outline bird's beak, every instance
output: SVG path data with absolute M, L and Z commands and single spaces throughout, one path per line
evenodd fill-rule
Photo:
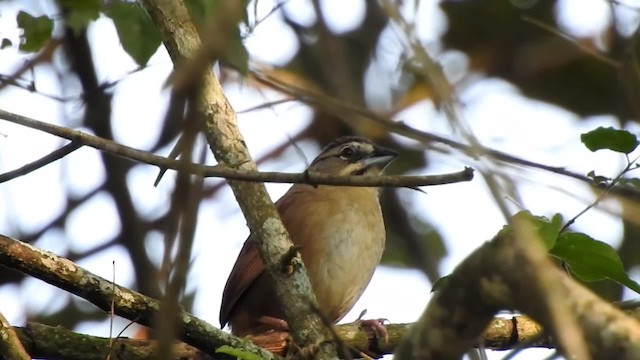
M 376 146 L 375 150 L 372 154 L 362 160 L 364 161 L 365 168 L 376 167 L 383 169 L 389 164 L 397 157 L 398 157 L 398 153 L 394 151 L 380 146 Z

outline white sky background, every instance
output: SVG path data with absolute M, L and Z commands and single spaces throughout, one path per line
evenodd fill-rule
M 613 176 L 625 165 L 622 156 L 604 152 L 591 153 L 580 144 L 579 135 L 598 126 L 619 126 L 616 118 L 606 115 L 584 119 L 557 107 L 522 97 L 514 86 L 500 79 L 485 79 L 459 94 L 464 104 L 463 115 L 483 144 L 527 159 L 584 173 L 594 169 L 598 174 Z M 157 137 L 167 98 L 163 84 L 172 67 L 164 48 L 156 53 L 145 71 L 129 74 L 137 66 L 121 49 L 114 27 L 108 19 L 102 18 L 90 27 L 100 81 L 122 80 L 115 88 L 113 114 L 116 141 L 141 149 L 148 149 Z M 105 171 L 94 149 L 82 148 L 61 161 L 0 186 L 0 231 L 5 234 L 41 227 L 59 213 L 67 191 L 76 197 L 86 194 L 104 181 Z M 402 195 L 407 207 L 431 220 L 448 242 L 449 254 L 440 268 L 443 274 L 450 273 L 461 260 L 500 229 L 505 223 L 481 179 L 478 175 L 473 182 L 427 188 L 428 195 L 406 190 Z M 239 250 L 248 233 L 244 220 L 228 187 L 201 205 L 188 291 L 197 290 L 193 313 L 216 326 L 222 289 Z M 392 323 L 416 321 L 429 299 L 431 286 L 421 272 L 380 267 L 369 287 L 345 321 L 354 321 L 362 309 L 368 309 L 367 318 L 388 318 Z M 70 216 L 66 234 L 50 231 L 35 245 L 57 253 L 86 250 L 108 241 L 121 230 L 111 200 L 106 194 L 98 194 Z M 578 213 L 593 196 L 587 188 L 559 176 L 533 172 L 518 180 L 524 207 L 539 215 L 550 215 L 559 211 L 567 219 Z M 288 103 L 271 109 L 239 114 L 239 122 L 252 154 L 257 158 L 299 131 L 310 121 L 311 111 L 303 105 Z M 12 324 L 23 325 L 31 312 L 55 312 L 72 296 L 34 279 L 26 279 L 21 286 L 0 286 L 0 303 L 4 314 Z M 17 168 L 60 147 L 63 141 L 44 133 L 0 121 L 0 173 Z M 79 102 L 64 105 L 45 96 L 10 87 L 0 92 L 0 108 L 40 120 L 70 126 L 81 117 Z M 246 44 L 253 58 L 272 64 L 285 64 L 296 52 L 294 33 L 280 21 L 280 14 L 276 13 L 258 26 Z M 610 21 L 607 2 L 599 0 L 564 0 L 558 2 L 557 13 L 562 29 L 575 35 L 596 37 Z M 168 209 L 168 197 L 173 186 L 173 176 L 169 173 L 156 189 L 152 185 L 158 169 L 140 164 L 127 177 L 139 213 L 151 216 Z M 132 285 L 132 267 L 124 248 L 113 247 L 78 263 L 91 271 L 108 279 L 112 279 L 112 260 L 116 262 L 116 282 L 125 286 Z M 620 240 L 621 224 L 618 218 L 593 209 L 578 220 L 575 229 L 616 246 Z M 363 3 L 358 1 L 324 0 L 323 5 L 329 26 L 336 31 L 349 31 L 362 20 Z M 452 137 L 446 118 L 436 113 L 431 103 L 422 102 L 396 116 L 413 127 Z M 438 49 L 437 39 L 446 29 L 446 19 L 435 1 L 422 1 L 416 20 L 419 35 L 426 44 Z M 236 84 L 225 86 L 227 96 L 237 111 L 260 104 L 274 97 Z M 45 11 L 37 0 L 3 3 L 0 9 L 0 34 L 17 37 L 14 12 L 19 8 Z M 65 96 L 69 93 L 61 88 L 51 69 L 39 65 L 34 73 L 40 93 Z M 306 161 L 291 150 L 281 159 L 269 161 L 260 167 L 264 170 L 302 171 Z M 457 171 L 470 164 L 457 158 L 434 154 L 428 167 L 422 173 Z M 315 20 L 307 0 L 290 0 L 286 8 L 303 24 Z M 23 62 L 24 56 L 13 50 L 1 50 L 0 74 L 9 74 Z M 616 10 L 622 30 L 630 32 L 637 26 L 639 13 L 620 7 Z M 74 330 L 104 336 L 108 335 L 108 317 L 103 321 L 87 323 Z M 162 237 L 158 234 L 143 240 L 158 263 L 162 252 Z M 315 157 L 320 149 L 314 144 L 300 143 L 308 159 Z M 283 194 L 289 185 L 267 185 L 274 200 Z M 536 350 L 520 355 L 519 359 L 544 357 L 550 352 Z M 442 58 L 455 60 L 455 66 L 465 66 L 464 59 L 452 52 Z M 264 14 L 272 8 L 269 1 L 261 0 L 259 10 Z M 490 358 L 498 359 L 506 353 L 493 353 Z M 568 195 L 559 189 L 569 189 L 575 196 Z M 128 321 L 121 320 L 116 326 L 122 328 Z M 609 208 L 615 210 L 616 204 L 608 201 Z

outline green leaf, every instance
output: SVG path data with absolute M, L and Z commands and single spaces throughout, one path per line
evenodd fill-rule
M 234 356 L 239 359 L 246 360 L 262 360 L 263 358 L 257 355 L 242 349 L 232 347 L 228 345 L 223 345 L 216 349 L 216 353 L 221 353 L 229 355 Z
M 558 236 L 563 225 L 563 220 L 561 214 L 555 214 L 551 220 L 543 216 L 534 216 L 528 211 L 520 211 L 512 217 L 512 223 L 516 223 L 520 221 L 528 221 L 542 241 L 547 249 L 551 249 L 555 246 Z
M 113 20 L 122 45 L 124 49 L 134 60 L 139 66 L 145 66 L 150 58 L 157 50 L 161 43 L 161 40 L 157 30 L 146 12 L 136 3 L 121 1 L 115 1 L 105 10 L 105 14 Z
M 247 75 L 248 69 L 249 53 L 244 45 L 239 26 L 243 23 L 247 22 L 247 14 L 245 9 L 242 18 L 237 26 L 230 30 L 230 34 L 227 36 L 224 51 L 220 58 L 221 63 L 235 69 L 243 75 Z M 226 0 L 185 0 L 190 12 L 201 31 L 204 29 L 203 25 L 205 22 L 228 21 L 223 13 Z M 244 1 L 243 9 L 247 8 L 247 1 Z M 209 36 L 215 36 L 215 34 L 209 34 Z
M 16 20 L 19 28 L 22 29 L 21 42 L 19 46 L 19 50 L 27 52 L 35 52 L 41 50 L 47 42 L 51 39 L 53 28 L 53 20 L 46 16 L 35 17 L 21 10 L 17 15 Z
M 246 75 L 249 70 L 249 53 L 244 45 L 239 25 L 247 22 L 247 12 L 245 10 L 242 17 L 237 25 L 230 29 L 229 33 L 225 34 L 225 45 L 224 52 L 220 57 L 220 62 L 235 69 L 243 75 Z M 223 13 L 226 0 L 186 0 L 185 2 L 194 21 L 198 26 L 201 33 L 207 28 L 203 26 L 206 22 L 217 21 L 229 21 Z M 247 8 L 247 1 L 244 1 L 243 9 Z M 208 34 L 208 36 L 222 36 L 219 34 Z
M 85 29 L 90 21 L 96 20 L 99 16 L 102 4 L 102 0 L 84 0 L 80 1 L 76 0 L 60 0 L 60 5 L 66 12 L 65 20 L 67 25 L 76 33 L 77 33 Z
M 587 174 L 587 177 L 591 178 L 594 184 L 599 185 L 604 184 L 608 184 L 611 180 L 612 179 L 602 176 L 598 175 L 597 176 L 593 170 Z
M 596 129 L 581 135 L 581 140 L 590 151 L 594 152 L 603 149 L 608 149 L 617 152 L 628 154 L 634 150 L 639 144 L 636 136 L 624 130 L 618 130 L 611 127 L 606 128 L 600 127 Z
M 640 284 L 634 281 L 626 274 L 621 260 L 617 252 L 609 245 L 603 242 L 595 240 L 587 235 L 579 233 L 561 233 L 555 247 L 551 249 L 550 254 L 564 261 L 575 275 L 584 281 L 590 282 L 608 279 L 615 281 L 625 286 L 640 294 Z
M 11 40 L 6 38 L 2 38 L 1 45 L 0 44 L 0 49 L 4 49 L 8 47 L 11 47 L 13 44 Z

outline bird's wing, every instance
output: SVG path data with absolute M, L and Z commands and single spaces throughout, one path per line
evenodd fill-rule
M 245 292 L 264 271 L 264 263 L 258 249 L 250 237 L 244 244 L 228 279 L 223 294 L 219 319 L 222 327 L 229 321 L 234 307 Z M 299 216 L 298 211 L 298 207 L 305 203 L 306 197 L 314 188 L 310 186 L 298 184 L 291 187 L 287 193 L 275 203 L 277 209 L 285 226 L 292 221 L 292 217 Z
M 264 264 L 260 254 L 252 239 L 248 238 L 245 242 L 228 279 L 223 294 L 219 318 L 222 328 L 230 319 L 231 313 L 233 308 L 240 298 L 256 279 L 264 270 Z

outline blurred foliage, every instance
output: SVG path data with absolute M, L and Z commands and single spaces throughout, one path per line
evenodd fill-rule
M 117 0 L 105 2 L 101 0 L 59 0 L 58 5 L 64 14 L 64 25 L 77 33 L 84 31 L 91 22 L 97 19 L 101 13 L 113 20 L 124 51 L 130 55 L 139 66 L 144 67 L 161 44 L 161 40 L 158 32 L 145 10 L 138 3 L 124 0 Z M 17 17 L 18 25 L 22 30 L 20 50 L 27 52 L 36 52 L 42 49 L 51 38 L 55 16 L 44 16 L 34 17 L 21 10 Z M 239 28 L 235 29 L 222 60 L 246 74 L 248 66 L 248 53 L 242 42 Z M 220 8 L 220 1 L 200 0 L 188 0 L 187 3 L 197 23 L 202 24 L 214 13 Z M 10 40 L 2 38 L 3 44 Z
M 600 36 L 602 45 L 596 45 L 596 39 L 564 37 L 559 28 L 555 12 L 556 1 L 441 1 L 440 7 L 446 17 L 447 29 L 438 41 L 441 51 L 434 54 L 435 59 L 450 50 L 461 51 L 471 64 L 458 85 L 463 86 L 491 77 L 499 77 L 517 86 L 526 96 L 554 104 L 584 117 L 610 113 L 622 122 L 637 121 L 638 83 L 637 35 L 621 35 L 613 20 Z M 95 74 L 95 66 L 90 49 L 102 44 L 89 43 L 86 28 L 102 14 L 113 20 L 124 50 L 143 68 L 156 50 L 161 38 L 145 12 L 137 3 L 122 0 L 52 1 L 46 2 L 60 11 L 56 15 L 32 16 L 26 8 L 16 18 L 22 32 L 19 50 L 30 53 L 40 51 L 53 38 L 61 40 L 69 67 L 64 76 L 77 78 L 81 84 L 85 112 L 82 126 L 105 138 L 112 138 L 111 96 Z M 364 19 L 352 30 L 339 33 L 332 31 L 325 22 L 317 2 L 312 2 L 317 19 L 312 24 L 302 25 L 293 14 L 281 9 L 274 9 L 296 36 L 298 51 L 292 59 L 274 72 L 344 102 L 367 108 L 374 107 L 367 100 L 366 89 L 381 85 L 367 80 L 366 73 L 379 59 L 376 53 L 387 45 L 382 35 L 390 22 L 377 1 L 365 1 Z M 103 155 L 102 160 L 108 170 L 105 183 L 81 199 L 68 198 L 65 210 L 45 228 L 16 236 L 24 241 L 35 242 L 49 229 L 64 228 L 69 214 L 97 192 L 103 191 L 113 196 L 123 231 L 109 243 L 82 253 L 66 255 L 73 260 L 83 259 L 109 246 L 123 245 L 130 255 L 135 268 L 136 288 L 146 294 L 157 297 L 162 291 L 157 283 L 159 269 L 152 264 L 142 241 L 152 232 L 164 231 L 165 214 L 149 220 L 136 212 L 126 179 L 131 163 Z M 448 248 L 436 226 L 421 214 L 411 214 L 396 193 L 401 190 L 384 190 L 382 198 L 388 231 L 388 249 L 383 261 L 389 265 L 422 268 L 433 282 L 440 277 L 438 267 Z M 308 127 L 292 137 L 292 142 L 311 140 L 323 145 L 340 135 L 355 134 L 367 137 L 385 146 L 398 149 L 401 155 L 391 172 L 401 173 L 423 168 L 429 161 L 426 151 L 396 141 L 382 128 L 355 116 L 345 119 L 315 108 L 313 118 Z M 431 90 L 407 71 L 406 54 L 401 54 L 394 64 L 384 64 L 396 72 L 389 75 L 388 109 L 370 109 L 386 115 L 396 113 L 419 101 L 430 100 Z M 626 271 L 640 263 L 639 225 L 626 222 L 619 260 L 608 248 L 599 260 L 611 262 L 604 268 L 616 271 L 600 276 L 620 281 L 620 265 Z M 246 15 L 230 42 L 222 62 L 245 74 L 250 57 L 241 40 L 257 26 Z M 585 266 L 574 257 L 574 248 L 580 248 L 586 257 L 600 253 L 602 244 L 582 237 L 570 237 L 558 242 L 568 246 L 555 254 L 566 260 L 574 270 Z M 626 152 L 637 144 L 637 140 L 629 142 L 629 136 L 607 131 L 586 136 L 592 149 L 605 148 Z M 187 0 L 191 12 L 202 29 L 221 1 Z M 182 130 L 175 126 L 165 128 L 154 149 L 167 146 Z M 62 315 L 66 321 L 54 321 L 69 326 L 83 319 L 74 317 L 69 306 L 51 317 Z M 613 299 L 620 298 L 621 287 L 599 288 L 603 296 Z M 0 284 L 20 281 L 20 274 L 2 271 Z M 623 204 L 627 218 L 638 218 L 637 204 L 630 202 Z M 284 144 L 260 161 L 281 155 L 291 144 Z M 206 196 L 213 197 L 219 187 L 212 186 L 205 191 Z M 193 298 L 193 293 L 186 295 L 183 305 L 188 309 Z M 223 68 L 221 80 L 235 81 Z M 9 39 L 2 38 L 2 48 L 14 46 Z M 549 220 L 554 232 L 558 230 L 556 218 Z M 580 271 L 584 278 L 596 279 Z M 250 12 L 254 2 L 246 5 Z
M 35 17 L 24 11 L 20 11 L 17 15 L 16 20 L 19 28 L 22 29 L 22 40 L 19 47 L 20 50 L 30 52 L 34 52 L 43 48 L 46 43 L 50 40 L 53 29 L 53 22 L 48 16 L 43 16 Z
M 71 0 L 59 0 L 60 7 L 66 12 L 65 19 L 65 24 L 75 32 L 81 32 L 87 27 L 90 22 L 96 20 L 99 16 L 102 9 L 103 0 L 85 0 L 81 1 Z M 119 0 L 116 4 L 122 3 Z
M 149 59 L 157 50 L 161 43 L 161 40 L 157 30 L 146 13 L 139 4 L 133 2 L 115 1 L 105 8 L 105 14 L 113 20 L 124 50 L 141 66 L 145 66 Z
M 634 60 L 629 56 L 636 45 L 616 30 L 614 21 L 602 34 L 605 50 L 600 50 L 596 45 L 596 39 L 583 39 L 575 38 L 571 41 L 561 37 L 557 24 L 555 11 L 556 1 L 511 1 L 491 0 L 487 1 L 443 1 L 442 8 L 446 13 L 449 25 L 441 41 L 446 48 L 462 50 L 469 58 L 472 70 L 481 72 L 487 76 L 503 78 L 513 83 L 527 96 L 555 104 L 581 116 L 612 114 L 623 120 L 638 117 L 630 105 L 623 80 L 636 83 L 639 77 L 625 77 L 623 64 Z M 597 57 L 580 49 L 577 45 L 583 45 L 603 56 Z M 540 25 L 555 29 L 556 33 Z
M 230 37 L 227 41 L 225 52 L 220 60 L 224 65 L 229 66 L 238 71 L 243 75 L 246 75 L 248 68 L 249 54 L 243 43 L 243 39 L 241 33 L 241 28 L 246 28 L 248 25 L 248 17 L 246 11 L 241 21 L 240 27 L 236 27 L 230 35 Z M 216 16 L 220 11 L 224 4 L 221 3 L 225 0 L 186 0 L 185 2 L 187 5 L 195 23 L 198 26 L 201 33 L 206 31 L 206 24 L 212 21 L 221 20 L 224 18 L 224 14 Z M 248 1 L 243 1 L 246 9 Z M 209 35 L 202 35 L 204 37 Z

